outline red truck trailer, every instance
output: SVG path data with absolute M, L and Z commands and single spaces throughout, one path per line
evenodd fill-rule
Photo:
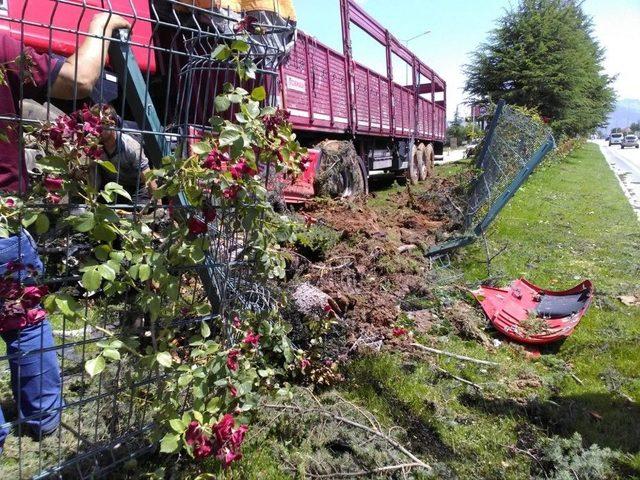
M 352 0 L 340 0 L 344 51 L 341 55 L 301 31 L 289 60 L 281 67 L 282 95 L 280 104 L 290 112 L 292 122 L 301 139 L 308 144 L 313 144 L 325 138 L 332 138 L 353 141 L 367 172 L 399 173 L 411 167 L 410 157 L 416 162 L 410 170 L 414 180 L 423 180 L 428 174 L 433 163 L 434 154 L 442 154 L 446 128 L 446 82 Z M 386 53 L 387 75 L 382 75 L 354 60 L 351 47 L 351 24 L 358 26 L 384 47 Z M 392 55 L 397 56 L 410 66 L 409 78 L 413 80 L 411 85 L 403 85 L 394 81 L 395 75 L 392 66 Z M 442 99 L 436 100 L 436 94 L 441 94 Z
M 344 178 L 335 194 L 345 194 L 353 185 L 355 177 L 360 176 L 364 187 L 371 172 L 399 175 L 407 172 L 414 183 L 428 176 L 435 155 L 442 152 L 446 127 L 446 82 L 432 70 L 353 0 L 338 0 L 340 4 L 344 52 L 336 52 L 300 30 L 290 38 L 287 59 L 274 70 L 276 81 L 271 83 L 272 101 L 288 111 L 295 130 L 302 144 L 326 153 L 333 148 L 338 155 L 346 152 L 356 158 L 356 171 L 339 172 Z M 205 126 L 211 113 L 215 92 L 228 77 L 228 73 L 207 74 L 206 81 L 194 74 L 193 61 L 189 70 L 186 66 L 192 59 L 203 62 L 215 47 L 208 39 L 193 48 L 193 40 L 202 35 L 202 13 L 219 7 L 220 2 L 198 0 L 188 7 L 174 0 L 0 0 L 0 27 L 36 50 L 68 56 L 77 49 L 94 14 L 101 11 L 117 13 L 129 19 L 133 29 L 129 39 L 132 53 L 144 76 L 145 88 L 158 113 L 159 125 L 165 134 L 184 119 L 196 126 Z M 354 60 L 351 47 L 351 24 L 358 26 L 385 48 L 387 75 L 382 75 Z M 110 71 L 106 67 L 97 100 L 119 105 L 125 87 L 121 72 Z M 288 189 L 288 199 L 300 201 L 314 193 L 314 174 L 326 167 L 318 156 L 316 172 L 307 173 L 297 184 Z M 406 63 L 411 85 L 396 83 L 391 57 L 397 57 Z M 122 116 L 139 120 L 123 100 Z M 191 97 L 190 113 L 185 114 L 180 102 L 187 96 Z M 296 25 L 291 18 L 282 20 L 281 25 Z M 184 95 L 185 85 L 190 82 L 192 91 Z M 137 125 L 143 132 L 150 126 Z

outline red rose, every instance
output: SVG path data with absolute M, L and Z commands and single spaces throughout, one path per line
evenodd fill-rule
M 48 203 L 55 204 L 59 204 L 61 200 L 61 196 L 58 195 L 53 193 L 48 193 L 45 198 L 45 202 Z
M 251 330 L 249 330 L 242 341 L 242 343 L 249 345 L 250 345 L 255 348 L 259 345 L 260 334 L 256 334 Z
M 303 373 L 307 367 L 308 368 L 311 364 L 311 363 L 308 359 L 304 358 L 303 357 L 300 361 L 300 368 Z
M 219 422 L 212 426 L 212 431 L 215 437 L 215 442 L 216 458 L 220 460 L 225 469 L 233 462 L 243 457 L 239 450 L 244 440 L 244 437 L 248 429 L 247 425 L 242 425 L 234 430 L 235 420 L 231 414 L 225 414 Z
M 187 445 L 193 445 L 200 440 L 203 435 L 202 430 L 198 421 L 191 421 L 185 433 L 185 437 Z
M 227 413 L 222 418 L 218 423 L 212 426 L 212 432 L 215 437 L 217 448 L 222 448 L 230 439 L 232 434 L 232 430 L 235 424 L 235 420 L 233 416 Z
M 230 393 L 232 397 L 237 397 L 238 393 L 237 388 L 231 384 L 229 384 L 228 387 Z
M 236 349 L 233 349 L 229 351 L 226 362 L 228 368 L 232 371 L 237 371 L 239 367 L 238 358 L 240 354 L 240 351 Z
M 240 459 L 242 456 L 242 454 L 228 449 L 222 449 L 216 456 L 221 462 L 224 468 L 226 468 L 233 462 Z
M 51 192 L 52 191 L 57 191 L 62 189 L 63 188 L 64 180 L 59 178 L 47 177 L 43 180 L 43 185 L 46 190 Z
M 400 337 L 408 334 L 409 333 L 407 329 L 399 327 L 397 327 L 392 330 L 393 337 Z
M 202 164 L 203 168 L 204 168 L 216 171 L 220 171 L 222 168 L 222 162 L 227 161 L 227 157 L 219 151 L 214 148 L 208 155 Z
M 33 308 L 40 303 L 42 297 L 48 293 L 48 288 L 45 286 L 40 287 L 36 286 L 28 286 L 23 289 L 22 294 L 22 303 L 25 308 Z
M 209 456 L 210 456 L 213 451 L 213 445 L 211 441 L 207 437 L 203 437 L 203 441 L 194 446 L 194 450 L 193 451 L 195 459 L 200 460 Z
M 230 442 L 233 449 L 239 449 L 244 439 L 245 434 L 248 430 L 248 425 L 241 425 L 236 429 L 232 432 Z
M 247 176 L 253 176 L 257 174 L 257 170 L 251 168 L 245 160 L 241 160 L 233 166 L 230 170 L 232 177 L 237 180 L 241 178 L 246 175 Z
M 203 210 L 203 214 L 204 218 L 207 223 L 213 222 L 216 219 L 217 215 L 217 211 L 215 208 L 211 207 L 205 207 Z
M 45 319 L 47 314 L 46 310 L 39 308 L 34 308 L 27 311 L 26 314 L 28 324 L 32 325 L 41 322 Z
M 223 197 L 226 199 L 232 200 L 236 198 L 238 193 L 240 189 L 240 185 L 232 185 L 223 191 Z
M 187 444 L 193 447 L 193 454 L 196 459 L 200 459 L 208 457 L 213 451 L 213 445 L 210 439 L 204 433 L 199 422 L 197 421 L 191 421 L 185 433 L 185 439 Z
M 207 233 L 208 229 L 207 228 L 207 224 L 201 220 L 195 217 L 191 217 L 188 221 L 188 229 L 191 234 L 197 235 Z
M 245 162 L 241 161 L 234 165 L 230 168 L 230 172 L 233 178 L 237 180 L 237 179 L 241 178 L 244 170 Z
M 19 298 L 22 293 L 21 286 L 19 282 L 11 278 L 0 278 L 0 299 L 7 300 L 14 300 Z

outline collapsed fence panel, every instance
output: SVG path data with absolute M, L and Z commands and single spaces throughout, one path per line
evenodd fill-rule
M 551 131 L 545 124 L 519 109 L 506 104 L 502 99 L 497 105 L 491 122 L 488 128 L 476 161 L 477 174 L 471 183 L 464 207 L 464 235 L 435 246 L 428 251 L 431 256 L 436 256 L 472 243 L 480 236 L 484 235 L 499 213 L 550 151 L 555 148 L 555 141 Z
M 276 11 L 237 12 L 210 2 L 203 7 L 171 1 L 126 1 L 77 3 L 63 0 L 12 0 L 0 20 L 0 209 L 0 264 L 1 314 L 0 381 L 2 408 L 0 415 L 0 472 L 7 478 L 93 478 L 105 476 L 138 455 L 154 450 L 156 441 L 147 437 L 154 424 L 149 402 L 163 378 L 163 369 L 137 361 L 139 351 L 155 347 L 155 332 L 169 327 L 188 332 L 206 322 L 226 331 L 235 309 L 265 310 L 273 304 L 270 291 L 255 277 L 255 266 L 244 250 L 256 233 L 254 225 L 238 222 L 237 210 L 254 201 L 247 197 L 242 205 L 228 206 L 218 198 L 206 198 L 216 216 L 206 220 L 206 242 L 190 244 L 206 261 L 167 268 L 157 263 L 155 254 L 172 248 L 176 239 L 163 233 L 202 214 L 191 209 L 191 192 L 176 191 L 172 200 L 157 201 L 146 179 L 151 171 L 188 158 L 199 141 L 211 135 L 217 95 L 230 89 L 264 87 L 263 105 L 276 105 L 279 67 L 291 48 L 296 22 Z M 238 80 L 236 58 L 215 58 L 216 48 L 239 41 L 248 75 Z M 142 289 L 110 281 L 124 268 Z M 154 295 L 162 282 L 171 282 L 171 295 Z M 238 105 L 231 105 L 224 115 L 226 120 L 241 113 Z M 115 240 L 114 229 L 125 224 L 129 235 Z M 109 345 L 131 350 L 125 361 Z M 134 253 L 128 252 L 120 242 L 138 243 Z M 53 292 L 55 305 L 41 304 Z

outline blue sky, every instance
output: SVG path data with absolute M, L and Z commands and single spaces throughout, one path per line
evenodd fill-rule
M 409 43 L 409 47 L 424 61 L 433 68 L 448 82 L 448 118 L 452 117 L 457 105 L 464 101 L 462 65 L 467 62 L 469 53 L 487 38 L 487 34 L 495 25 L 495 21 L 512 2 L 508 0 L 358 0 L 369 13 L 401 40 L 408 39 L 428 30 L 432 32 Z M 583 9 L 594 18 L 596 35 L 607 50 L 606 73 L 619 75 L 615 85 L 620 98 L 640 98 L 640 0 L 585 0 Z M 339 0 L 295 0 L 300 28 L 336 50 L 342 51 Z M 361 33 L 356 32 L 354 39 L 354 55 L 357 60 L 377 69 L 383 68 L 384 62 L 381 51 Z

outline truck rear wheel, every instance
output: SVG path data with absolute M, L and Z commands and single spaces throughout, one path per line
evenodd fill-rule
M 411 147 L 411 153 L 408 168 L 406 173 L 407 179 L 412 185 L 416 185 L 420 180 L 421 156 L 422 158 L 420 147 L 415 145 Z
M 319 196 L 341 197 L 351 197 L 367 194 L 367 185 L 366 170 L 351 141 L 326 140 L 315 147 L 321 151 L 320 165 L 315 180 L 315 191 Z
M 435 158 L 435 152 L 432 144 L 429 144 L 425 147 L 422 158 L 424 163 L 425 176 L 422 180 L 432 176 L 433 174 Z
M 433 147 L 431 144 L 425 145 L 421 143 L 418 148 L 420 165 L 419 174 L 419 180 L 423 181 L 432 175 L 434 160 L 435 156 Z

